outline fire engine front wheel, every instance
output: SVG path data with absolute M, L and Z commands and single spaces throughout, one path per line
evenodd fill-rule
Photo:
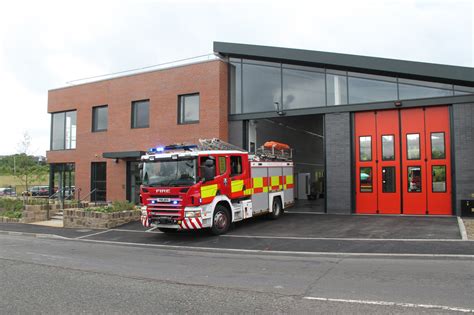
M 215 235 L 220 235 L 225 233 L 229 230 L 230 224 L 230 216 L 229 212 L 227 208 L 221 205 L 217 205 L 213 216 L 213 223 L 211 229 L 211 233 Z

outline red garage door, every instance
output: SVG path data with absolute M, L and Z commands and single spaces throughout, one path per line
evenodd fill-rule
M 448 215 L 452 214 L 451 201 L 451 176 L 450 155 L 449 112 L 447 106 L 355 113 L 356 185 L 356 213 L 381 214 L 427 214 Z

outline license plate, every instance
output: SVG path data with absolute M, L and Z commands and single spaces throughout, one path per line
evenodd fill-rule
M 157 201 L 160 202 L 170 202 L 170 198 L 157 198 Z

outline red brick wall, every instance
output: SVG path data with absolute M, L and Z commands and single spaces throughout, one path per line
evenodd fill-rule
M 126 162 L 121 160 L 117 163 L 113 160 L 101 158 L 103 152 L 146 150 L 154 146 L 180 142 L 189 142 L 194 143 L 200 138 L 217 137 L 227 141 L 228 133 L 228 124 L 227 120 L 228 110 L 228 86 L 227 64 L 217 60 L 156 71 L 49 91 L 48 96 L 48 113 L 77 109 L 77 142 L 75 150 L 55 151 L 47 151 L 48 163 L 57 163 L 74 162 L 76 169 L 76 189 L 81 188 L 82 197 L 90 191 L 90 174 L 91 162 L 107 161 L 107 200 L 124 200 L 126 196 Z M 196 124 L 178 125 L 178 95 L 200 92 L 200 121 Z M 150 128 L 131 129 L 131 101 L 150 99 Z M 108 130 L 104 132 L 91 132 L 92 124 L 92 107 L 108 104 Z

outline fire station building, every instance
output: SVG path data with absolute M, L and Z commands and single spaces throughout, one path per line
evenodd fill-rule
M 348 214 L 460 215 L 462 199 L 474 199 L 474 68 L 305 50 L 216 42 L 212 59 L 50 90 L 48 96 L 48 111 L 51 115 L 51 146 L 46 156 L 50 166 L 50 186 L 75 192 L 75 198 L 99 201 L 127 200 L 138 202 L 140 180 L 138 166 L 139 157 L 150 148 L 173 143 L 196 143 L 199 138 L 220 138 L 253 152 L 264 143 L 271 140 L 289 144 L 293 148 L 295 195 L 299 204 L 315 211 Z

